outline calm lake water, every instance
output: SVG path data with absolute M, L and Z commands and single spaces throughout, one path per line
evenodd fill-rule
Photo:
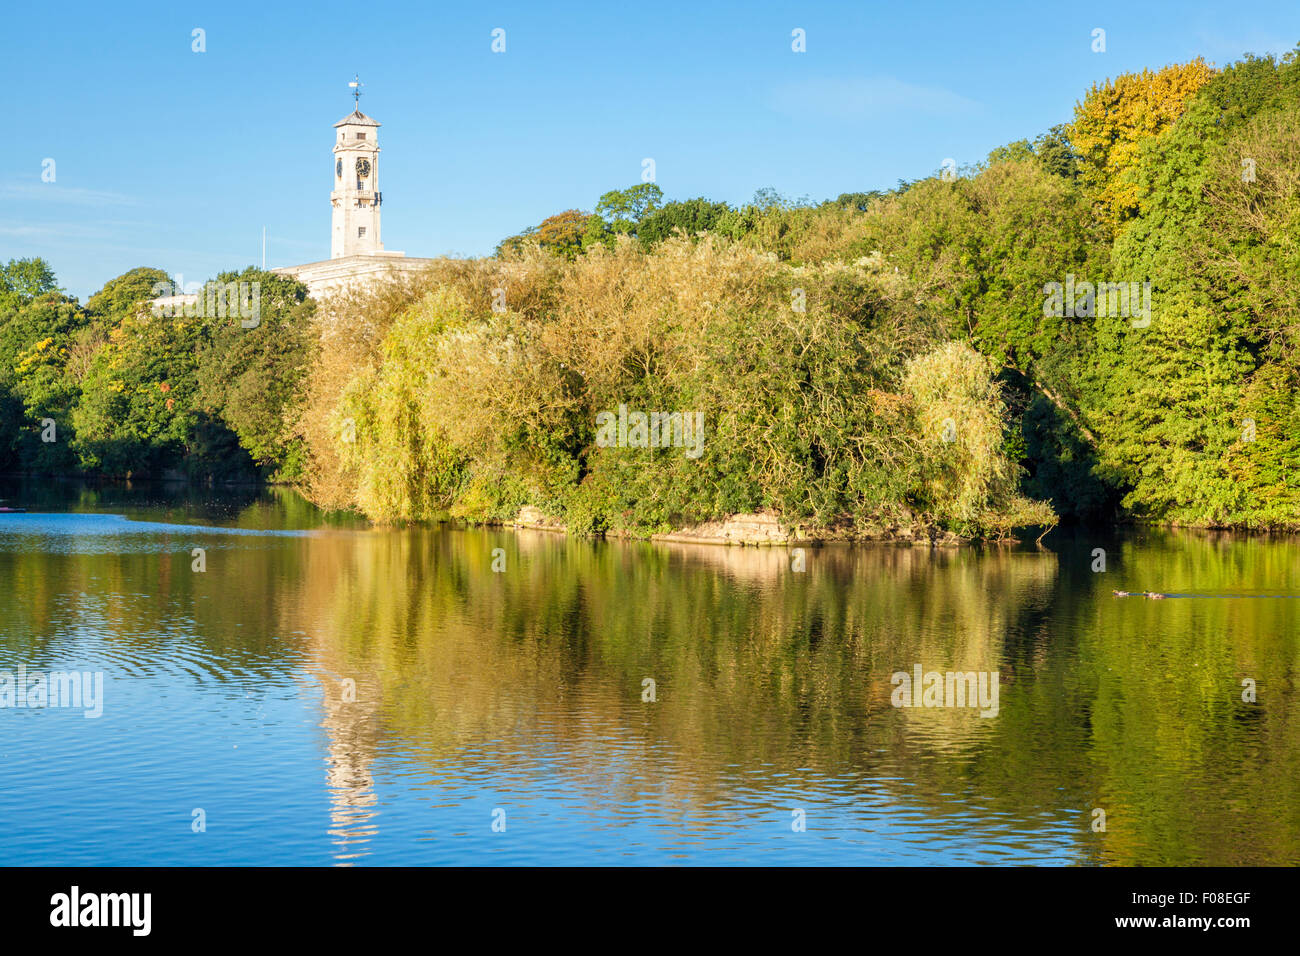
M 330 522 L 289 491 L 167 493 L 163 489 L 6 482 L 0 496 L 45 513 L 0 516 L 0 672 L 103 672 L 102 717 L 73 708 L 0 707 L 0 861 L 7 864 L 1046 864 L 1300 864 L 1300 546 L 1294 538 L 1255 539 L 1194 534 L 1049 535 L 1040 548 L 943 551 L 889 546 L 809 549 L 804 572 L 792 571 L 789 551 L 585 541 L 501 530 L 375 530 L 357 522 Z M 893 673 L 923 671 L 999 672 L 998 713 L 984 718 L 968 707 L 892 707 Z M 1112 597 L 1111 589 L 1167 591 L 1167 601 Z M 1095 574 L 1093 548 L 1106 549 L 1106 572 Z

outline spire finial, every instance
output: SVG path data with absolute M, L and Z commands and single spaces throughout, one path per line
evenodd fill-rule
M 361 94 L 361 88 L 363 85 L 359 79 L 359 75 L 354 74 L 354 80 L 349 82 L 349 86 L 352 90 L 355 102 L 356 111 L 359 112 L 359 98 Z

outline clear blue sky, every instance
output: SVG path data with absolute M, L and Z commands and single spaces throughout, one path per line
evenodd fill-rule
M 361 108 L 381 122 L 384 245 L 411 255 L 486 255 L 502 238 L 565 208 L 592 208 L 601 192 L 639 182 L 642 158 L 653 157 L 666 196 L 744 202 L 761 186 L 817 200 L 931 173 L 949 156 L 964 164 L 982 159 L 991 148 L 1062 123 L 1091 84 L 1114 74 L 1203 57 L 1222 66 L 1246 53 L 1283 53 L 1300 42 L 1300 3 L 1290 0 L 1076 3 L 868 2 L 608 3 L 373 3 L 9 3 L 4 10 L 0 49 L 9 121 L 0 160 L 0 259 L 41 255 L 51 262 L 66 290 L 84 299 L 109 279 L 137 265 L 157 266 L 191 281 L 259 262 L 264 225 L 270 267 L 328 258 L 333 124 L 352 108 L 346 84 L 358 72 L 366 85 Z M 506 53 L 491 53 L 491 30 L 506 29 Z M 806 30 L 807 53 L 791 52 L 791 30 Z M 206 53 L 191 52 L 191 30 L 206 30 Z M 1106 29 L 1106 53 L 1093 53 L 1091 32 Z M 44 159 L 55 159 L 56 182 L 41 182 Z

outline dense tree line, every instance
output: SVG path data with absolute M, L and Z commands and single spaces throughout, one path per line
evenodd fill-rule
M 1300 285 L 1300 65 L 1294 52 L 1280 59 L 1250 56 L 1219 71 L 1200 61 L 1118 77 L 1087 91 L 1070 123 L 993 151 L 985 161 L 954 176 L 939 174 L 885 191 L 846 194 L 816 206 L 762 194 L 740 209 L 701 199 L 664 203 L 653 185 L 604 195 L 591 214 L 568 213 L 584 227 L 559 242 L 541 227 L 503 242 L 503 254 L 529 241 L 572 257 L 623 234 L 650 250 L 671 234 L 719 236 L 771 252 L 795 267 L 878 255 L 949 335 L 972 345 L 995 363 L 1016 425 L 1007 447 L 1025 468 L 1024 490 L 1066 516 L 1109 517 L 1118 512 L 1142 519 L 1210 526 L 1299 527 L 1300 519 L 1300 408 L 1297 404 Z M 1093 298 L 1069 314 L 1045 314 L 1046 285 L 1076 279 L 1093 287 Z M 1104 308 L 1100 283 L 1135 284 L 1151 297 L 1147 315 Z M 643 196 L 635 217 L 626 197 Z
M 645 532 L 767 507 L 802 525 L 995 534 L 1064 517 L 1252 528 L 1300 528 L 1300 64 L 1295 55 L 1248 58 L 1217 71 L 1200 61 L 1117 77 L 1086 92 L 1069 123 L 997 149 L 976 165 L 816 203 L 763 190 L 741 207 L 700 197 L 669 201 L 653 182 L 603 193 L 589 212 L 571 208 L 503 241 L 489 260 L 443 260 L 426 277 L 332 302 L 332 322 L 318 325 L 301 285 L 252 270 L 218 278 L 261 280 L 264 318 L 252 331 L 222 319 L 158 318 L 142 306 L 162 273 L 141 268 L 112 281 L 83 306 L 62 294 L 44 262 L 16 260 L 0 271 L 0 450 L 8 468 L 213 476 L 233 471 L 302 480 L 316 500 L 388 520 L 509 517 L 528 504 L 578 529 Z M 706 412 L 709 452 L 696 460 L 671 449 L 605 448 L 596 442 L 595 416 L 618 407 Z M 67 440 L 41 442 L 41 423 L 52 419 Z
M 302 472 L 305 449 L 289 423 L 314 340 L 309 318 L 314 306 L 300 282 L 253 269 L 218 276 L 215 282 L 258 284 L 257 324 L 235 312 L 194 307 L 195 314 L 155 314 L 149 303 L 169 280 L 161 270 L 140 267 L 112 280 L 83 305 L 61 292 L 48 265 L 40 260 L 13 260 L 0 270 L 0 468 L 42 473 L 236 480 L 276 477 L 292 479 Z

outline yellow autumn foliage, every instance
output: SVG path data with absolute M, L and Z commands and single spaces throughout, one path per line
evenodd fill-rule
M 1185 64 L 1170 65 L 1160 70 L 1124 74 L 1094 86 L 1076 107 L 1074 121 L 1070 128 L 1070 141 L 1081 157 L 1080 180 L 1085 189 L 1091 192 L 1098 218 L 1114 230 L 1138 212 L 1139 187 L 1129 173 L 1136 168 L 1142 141 L 1161 132 L 1178 118 L 1197 91 L 1215 75 L 1216 70 L 1199 57 Z

